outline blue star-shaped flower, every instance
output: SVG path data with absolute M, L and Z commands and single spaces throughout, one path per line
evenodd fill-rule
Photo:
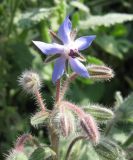
M 65 70 L 66 63 L 67 59 L 73 71 L 77 73 L 79 75 L 85 77 L 89 77 L 89 74 L 86 68 L 79 60 L 77 54 L 78 56 L 79 51 L 83 50 L 90 46 L 92 42 L 95 38 L 97 36 L 93 35 L 89 36 L 84 36 L 79 38 L 75 40 L 74 39 L 71 34 L 72 32 L 72 24 L 68 16 L 66 18 L 62 24 L 61 25 L 58 31 L 58 36 L 62 42 L 62 44 L 54 43 L 48 44 L 50 43 L 46 43 L 39 41 L 33 41 L 34 44 L 46 55 L 53 55 L 57 54 L 61 56 L 56 59 L 56 60 L 52 77 L 52 81 L 55 83 L 58 79 L 60 79 L 63 74 Z

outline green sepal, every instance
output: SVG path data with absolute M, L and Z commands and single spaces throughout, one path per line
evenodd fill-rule
M 49 56 L 45 59 L 44 63 L 48 63 L 51 62 L 57 58 L 60 57 L 60 54 L 54 54 L 56 55 Z
M 103 140 L 102 138 L 100 142 L 96 147 L 95 145 L 95 149 L 97 153 L 102 160 L 123 160 L 125 159 L 125 155 L 124 151 L 119 147 L 121 146 L 119 146 L 114 142 L 111 140 L 103 138 Z
M 101 106 L 97 104 L 95 105 L 91 105 L 91 104 L 88 106 L 83 108 L 85 111 L 86 112 L 92 115 L 98 122 L 102 122 L 102 123 L 107 121 L 108 120 L 112 119 L 114 116 L 114 114 L 111 110 Z
M 15 151 L 12 151 L 8 157 L 7 156 L 6 160 L 28 160 L 28 158 L 25 154 L 25 153 L 19 151 L 13 150 Z
M 57 33 L 54 33 L 54 32 L 50 30 L 51 31 L 49 31 L 52 38 L 54 42 L 58 43 L 59 44 L 63 45 L 63 43 L 61 39 L 55 34 Z
M 51 157 L 52 160 L 52 156 L 53 156 L 57 155 L 55 153 L 51 148 L 47 147 L 38 147 L 31 155 L 29 158 L 29 160 L 44 160 Z
M 42 124 L 43 124 L 48 120 L 49 114 L 48 112 L 44 112 L 40 111 L 42 112 L 37 112 L 36 114 L 31 117 L 30 121 L 32 126 L 37 127 Z

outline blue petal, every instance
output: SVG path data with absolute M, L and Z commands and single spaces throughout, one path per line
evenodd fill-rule
M 70 41 L 70 33 L 72 28 L 72 24 L 69 18 L 69 16 L 67 16 L 63 23 L 61 25 L 58 31 L 58 35 L 63 42 L 64 44 L 68 44 Z
M 54 70 L 52 76 L 52 80 L 54 83 L 59 79 L 61 79 L 59 78 L 63 75 L 65 67 L 65 63 L 66 59 L 62 57 L 61 57 L 57 59 L 54 66 Z
M 78 59 L 74 58 L 71 58 L 70 56 L 69 61 L 69 62 L 73 71 L 80 75 L 84 77 L 89 77 L 89 76 L 88 72 L 86 68 Z
M 79 50 L 83 50 L 89 47 L 94 39 L 95 39 L 96 36 L 94 35 L 90 36 L 84 36 L 79 38 L 75 40 L 75 45 L 78 49 Z
M 63 54 L 64 50 L 64 49 L 63 45 L 60 45 L 56 43 L 50 44 L 39 41 L 33 41 L 33 42 L 43 53 L 47 55 L 51 55 L 59 53 L 59 54 Z

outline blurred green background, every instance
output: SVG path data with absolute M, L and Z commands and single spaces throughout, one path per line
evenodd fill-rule
M 2 159 L 4 153 L 12 147 L 17 136 L 23 133 L 31 132 L 34 135 L 42 135 L 47 138 L 47 130 L 42 131 L 38 131 L 32 128 L 29 121 L 29 117 L 34 113 L 37 107 L 35 101 L 30 96 L 25 94 L 19 86 L 17 80 L 23 70 L 32 69 L 39 73 L 43 81 L 42 93 L 44 98 L 45 98 L 48 106 L 50 108 L 53 102 L 53 97 L 55 93 L 55 86 L 52 84 L 51 79 L 53 64 L 44 64 L 45 55 L 41 54 L 33 45 L 32 40 L 38 40 L 47 42 L 51 42 L 51 39 L 49 35 L 49 28 L 56 32 L 60 24 L 64 19 L 67 14 L 69 14 L 74 28 L 77 28 L 79 37 L 85 35 L 89 35 L 93 34 L 97 36 L 91 47 L 83 52 L 82 52 L 87 58 L 87 63 L 91 64 L 102 64 L 104 63 L 115 71 L 115 78 L 110 81 L 97 83 L 91 80 L 80 78 L 78 78 L 71 86 L 66 98 L 76 103 L 85 105 L 89 102 L 98 102 L 109 107 L 113 107 L 115 100 L 115 95 L 116 91 L 120 91 L 122 96 L 125 97 L 132 92 L 133 86 L 133 16 L 133 0 L 74 0 L 29 0 L 1 0 L 0 3 L 0 159 Z M 132 120 L 118 123 L 120 124 L 116 127 L 121 136 L 115 132 L 115 137 L 120 143 L 127 139 L 127 134 L 132 130 L 133 118 Z M 118 139 L 122 136 L 121 140 Z

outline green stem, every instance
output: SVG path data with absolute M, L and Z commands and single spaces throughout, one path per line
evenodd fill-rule
M 57 154 L 53 157 L 53 160 L 58 160 L 59 156 L 59 138 L 55 131 L 54 132 L 54 128 L 53 127 L 49 127 L 50 138 L 51 142 L 51 146 L 52 150 Z
M 72 82 L 77 76 L 77 74 L 76 73 L 72 73 L 64 82 L 62 87 L 60 96 L 60 100 L 64 100 L 62 99 L 64 98 L 66 91 L 67 93 L 68 87 L 71 81 Z
M 50 137 L 52 150 L 57 154 L 53 157 L 53 160 L 58 160 L 59 156 L 59 137 L 55 131 L 54 127 L 52 126 L 49 127 Z M 56 85 L 56 92 L 55 101 L 57 104 L 60 100 L 60 80 L 61 79 L 57 80 Z
M 56 85 L 56 97 L 55 100 L 57 104 L 60 100 L 60 80 L 61 79 L 57 80 Z
M 83 136 L 79 136 L 77 137 L 74 139 L 73 139 L 68 148 L 65 158 L 65 160 L 69 160 L 70 154 L 72 150 L 72 149 L 76 142 L 82 139 L 85 139 L 87 137 Z

